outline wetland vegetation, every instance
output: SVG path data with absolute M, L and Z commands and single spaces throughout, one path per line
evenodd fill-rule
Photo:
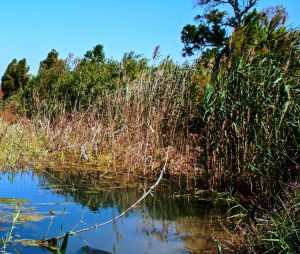
M 26 59 L 11 61 L 1 81 L 2 95 L 0 117 L 0 143 L 1 191 L 0 204 L 3 251 L 15 251 L 23 253 L 41 253 L 41 247 L 26 245 L 22 247 L 18 239 L 40 240 L 65 233 L 63 240 L 56 242 L 54 252 L 83 253 L 140 253 L 146 251 L 164 253 L 201 253 L 205 251 L 244 253 L 300 253 L 300 175 L 300 30 L 286 26 L 286 13 L 282 6 L 261 11 L 253 10 L 256 0 L 251 0 L 232 16 L 220 10 L 208 8 L 206 14 L 198 17 L 199 26 L 188 25 L 181 31 L 185 55 L 191 55 L 196 51 L 201 51 L 201 57 L 194 63 L 177 64 L 169 58 L 159 59 L 159 46 L 153 52 L 153 59 L 149 60 L 133 52 L 125 53 L 121 61 L 106 58 L 102 45 L 97 45 L 80 59 L 71 55 L 65 60 L 59 58 L 59 53 L 53 49 L 41 63 L 37 75 L 29 75 Z M 83 228 L 112 219 L 112 226 L 97 229 L 98 238 L 88 231 L 78 236 L 68 237 L 75 227 Z M 125 212 L 155 184 L 162 172 L 163 178 L 152 197 L 148 196 L 133 210 Z M 224 1 L 197 1 L 200 6 L 222 8 Z M 225 19 L 228 27 L 233 27 L 230 37 L 226 35 Z M 101 246 L 96 239 L 107 239 L 107 235 L 113 236 Z M 232 8 L 244 1 L 227 1 Z M 136 250 L 125 244 L 129 237 Z M 113 219 L 124 211 L 124 215 L 120 221 Z M 90 245 L 83 243 L 86 238 Z

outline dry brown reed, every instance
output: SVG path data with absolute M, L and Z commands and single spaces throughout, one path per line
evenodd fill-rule
M 37 111 L 32 115 L 31 122 L 35 131 L 45 137 L 45 145 L 53 166 L 60 164 L 66 167 L 92 167 L 104 170 L 108 168 L 115 170 L 124 169 L 130 172 L 138 171 L 147 174 L 157 172 L 162 166 L 165 147 L 170 147 L 169 155 L 170 159 L 169 170 L 172 174 L 195 170 L 197 162 L 196 156 L 197 152 L 193 151 L 197 138 L 189 134 L 189 125 L 197 112 L 195 104 L 191 99 L 191 84 L 190 79 L 194 70 L 188 65 L 179 66 L 162 63 L 159 68 L 145 71 L 138 80 L 130 83 L 120 83 L 117 89 L 92 102 L 89 106 L 84 108 L 78 103 L 71 112 L 67 112 L 62 104 L 60 112 L 54 119 L 47 110 Z M 41 107 L 34 105 L 37 109 Z

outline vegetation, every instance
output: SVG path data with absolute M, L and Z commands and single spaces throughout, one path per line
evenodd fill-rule
M 299 205 L 300 121 L 300 30 L 286 28 L 286 12 L 284 8 L 278 7 L 259 12 L 253 9 L 257 1 L 229 1 L 205 0 L 197 2 L 199 6 L 205 7 L 205 15 L 196 17 L 200 26 L 188 25 L 182 30 L 183 55 L 191 55 L 200 50 L 201 56 L 196 63 L 179 65 L 168 58 L 152 66 L 145 58 L 132 52 L 125 54 L 120 62 L 105 57 L 103 46 L 98 45 L 84 55 L 83 59 L 75 59 L 71 56 L 66 60 L 59 59 L 58 53 L 53 49 L 42 62 L 37 75 L 29 76 L 25 59 L 10 63 L 2 79 L 3 98 L 0 119 L 0 143 L 3 148 L 0 152 L 1 168 L 7 169 L 26 164 L 53 166 L 58 163 L 69 168 L 79 164 L 101 170 L 125 170 L 131 174 L 142 171 L 145 175 L 156 174 L 162 167 L 165 148 L 169 148 L 169 163 L 165 174 L 185 174 L 191 172 L 200 177 L 204 188 L 230 192 L 234 197 L 229 217 L 231 227 L 238 231 L 229 247 L 236 252 L 236 246 L 245 252 L 298 253 L 300 244 Z M 233 10 L 228 13 L 222 9 L 227 5 Z M 157 47 L 153 58 L 159 53 Z M 228 35 L 230 26 L 234 30 Z
M 21 59 L 23 60 L 17 61 L 15 58 L 8 66 L 1 80 L 1 87 L 4 95 L 3 98 L 5 99 L 11 96 L 20 90 L 24 88 L 27 83 L 29 79 L 28 70 L 29 72 L 29 67 L 27 66 L 26 59 Z
M 259 0 L 230 0 L 226 1 L 220 0 L 197 0 L 196 5 L 204 8 L 204 15 L 197 15 L 194 19 L 200 24 L 197 26 L 189 24 L 184 27 L 181 33 L 181 39 L 184 44 L 183 55 L 193 55 L 197 51 L 219 51 L 223 49 L 229 39 L 226 30 L 229 27 L 234 29 L 243 27 L 245 24 L 245 17 Z M 229 12 L 224 9 L 228 8 Z

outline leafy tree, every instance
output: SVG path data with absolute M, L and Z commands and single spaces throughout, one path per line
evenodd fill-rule
M 15 59 L 9 64 L 1 80 L 1 85 L 3 93 L 3 99 L 5 99 L 18 92 L 21 88 L 23 89 L 26 85 L 29 79 L 29 73 L 28 75 L 29 68 L 26 63 L 26 59 L 25 58 L 19 61 Z
M 111 91 L 115 89 L 117 85 L 119 73 L 119 67 L 116 61 L 109 60 L 107 63 L 101 65 L 93 62 L 86 62 L 80 65 L 72 72 L 70 72 L 65 75 L 55 84 L 54 91 L 58 98 L 62 100 L 66 100 L 67 107 L 71 110 L 76 103 L 82 106 L 88 106 L 90 102 L 102 97 L 106 92 Z
M 54 49 L 52 49 L 48 54 L 46 59 L 40 62 L 39 72 L 40 71 L 47 70 L 55 66 L 56 66 L 59 61 L 58 56 L 59 55 L 57 51 Z
M 90 102 L 103 97 L 104 94 L 116 88 L 119 78 L 119 65 L 116 61 L 110 60 L 105 60 L 105 56 L 101 45 L 97 45 L 93 50 L 87 52 L 82 60 L 76 59 L 72 64 L 72 54 L 65 61 L 59 58 L 58 54 L 54 49 L 50 52 L 45 60 L 41 61 L 39 71 L 37 76 L 31 79 L 24 93 L 27 105 L 26 106 L 30 111 L 34 111 L 36 108 L 41 109 L 47 109 L 50 114 L 54 116 L 63 108 L 69 112 L 79 106 L 85 108 L 89 106 Z
M 227 8 L 231 9 L 231 13 L 226 12 L 226 22 L 223 24 L 234 28 L 242 25 L 243 21 L 243 19 L 256 4 L 259 0 L 198 0 L 196 1 L 197 5 L 204 7 L 208 15 L 211 10 L 215 11 L 215 8 Z
M 68 71 L 64 60 L 59 59 L 59 55 L 57 51 L 53 49 L 48 54 L 46 59 L 40 62 L 38 74 L 30 79 L 22 94 L 23 98 L 24 106 L 29 110 L 28 114 L 37 108 L 42 109 L 47 107 L 51 104 L 50 102 L 56 95 L 54 91 L 56 84 Z
M 197 26 L 189 24 L 184 27 L 181 33 L 181 39 L 184 45 L 183 52 L 183 56 L 191 56 L 197 51 L 203 51 L 207 48 L 214 50 L 220 50 L 225 44 L 228 38 L 226 35 L 226 29 L 230 27 L 234 28 L 242 26 L 244 18 L 255 5 L 258 0 L 198 0 L 195 4 L 201 7 L 204 7 L 204 15 L 198 15 L 194 18 L 200 24 Z M 227 7 L 230 11 L 230 12 L 223 10 Z
M 103 46 L 99 44 L 94 47 L 93 50 L 88 51 L 85 53 L 83 61 L 88 61 L 94 63 L 104 63 L 105 59 L 105 54 L 103 50 Z
M 47 97 L 48 95 L 52 93 L 52 90 L 54 85 L 59 79 L 61 77 L 67 72 L 65 61 L 61 59 L 59 59 L 59 55 L 57 51 L 53 49 L 52 51 L 48 53 L 47 57 L 45 60 L 41 61 L 39 70 L 38 74 L 36 78 L 36 89 L 39 95 L 43 98 Z

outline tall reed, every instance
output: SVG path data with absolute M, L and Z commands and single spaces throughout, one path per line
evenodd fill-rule
M 146 69 L 137 80 L 126 83 L 120 82 L 115 90 L 107 92 L 87 106 L 80 105 L 80 100 L 74 106 L 73 110 L 69 111 L 64 107 L 65 103 L 60 101 L 51 102 L 56 104 L 60 109 L 54 118 L 47 109 L 40 110 L 39 104 L 35 105 L 36 110 L 31 117 L 37 132 L 42 132 L 48 141 L 48 150 L 66 161 L 70 161 L 74 157 L 90 163 L 103 168 L 115 167 L 141 170 L 145 173 L 154 172 L 158 169 L 162 162 L 164 148 L 170 145 L 171 166 L 173 171 L 182 172 L 188 170 L 193 170 L 196 159 L 191 148 L 193 141 L 189 135 L 189 127 L 190 123 L 197 113 L 195 103 L 191 99 L 192 86 L 190 80 L 194 70 L 193 66 L 185 65 L 179 66 L 165 60 L 156 68 Z
M 217 187 L 233 186 L 238 191 L 247 195 L 252 194 L 262 197 L 270 197 L 276 194 L 282 183 L 299 179 L 300 149 L 300 74 L 299 69 L 287 68 L 287 62 L 270 56 L 263 57 L 257 57 L 250 62 L 244 62 L 242 57 L 234 67 L 225 74 L 220 72 L 213 83 L 207 87 L 204 102 L 204 117 L 205 167 L 210 186 Z

